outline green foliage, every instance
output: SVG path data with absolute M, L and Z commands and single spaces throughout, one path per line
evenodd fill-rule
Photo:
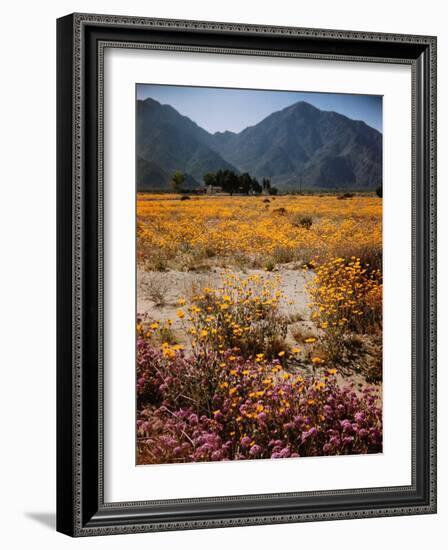
M 213 173 L 206 173 L 203 177 L 204 184 L 207 186 L 212 185 L 216 185 L 216 175 Z
M 269 190 L 271 187 L 271 182 L 270 178 L 263 178 L 262 183 L 262 187 L 263 191 L 265 191 L 269 192 Z
M 185 176 L 182 172 L 178 171 L 177 171 L 173 174 L 171 182 L 171 186 L 174 192 L 179 193 L 182 191 L 182 186 L 185 180 Z
M 230 170 L 219 170 L 215 173 L 208 173 L 203 176 L 204 185 L 221 187 L 223 191 L 232 195 L 237 192 L 248 194 L 261 194 L 262 188 L 256 178 L 250 176 L 250 174 L 246 172 L 242 174 L 237 174 Z

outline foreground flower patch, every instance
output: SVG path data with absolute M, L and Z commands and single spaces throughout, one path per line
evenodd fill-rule
M 314 456 L 345 454 L 377 453 L 382 451 L 382 421 L 377 390 L 368 386 L 360 389 L 338 382 L 336 369 L 325 369 L 318 375 L 303 376 L 289 373 L 282 367 L 281 359 L 266 360 L 263 354 L 245 359 L 232 350 L 226 350 L 222 353 L 211 352 L 188 357 L 176 346 L 166 345 L 160 350 L 143 334 L 138 337 L 137 384 L 137 412 L 138 462 L 143 464 Z

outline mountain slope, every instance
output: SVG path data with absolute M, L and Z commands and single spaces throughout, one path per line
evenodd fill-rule
M 238 133 L 228 132 L 209 133 L 168 105 L 163 105 L 152 99 L 137 102 L 137 178 L 139 188 L 168 188 L 171 174 L 178 169 L 185 172 L 190 186 L 201 183 L 204 173 L 225 169 L 249 173 L 258 178 L 271 177 L 273 184 L 285 189 L 301 188 L 335 188 L 370 189 L 382 184 L 382 134 L 360 121 L 355 121 L 335 112 L 322 111 L 306 102 L 298 102 L 282 110 L 273 113 L 254 126 L 249 127 Z
M 247 128 L 238 134 L 228 132 L 214 134 L 210 143 L 223 157 L 243 171 L 247 171 L 258 177 L 272 176 L 273 182 L 282 186 L 297 186 L 301 179 L 304 187 L 341 187 L 368 188 L 381 184 L 382 160 L 382 134 L 362 122 L 353 120 L 334 112 L 322 111 L 305 102 L 299 102 L 280 111 L 273 113 L 256 125 Z
M 167 105 L 162 105 L 151 98 L 137 102 L 137 130 L 136 134 L 137 160 L 137 177 L 138 189 L 163 188 L 169 187 L 171 176 L 177 169 L 186 173 L 189 186 L 196 186 L 200 184 L 204 173 L 216 171 L 221 168 L 225 169 L 236 170 L 234 166 L 223 159 L 217 151 L 209 147 L 210 135 L 187 117 L 182 116 L 174 109 Z

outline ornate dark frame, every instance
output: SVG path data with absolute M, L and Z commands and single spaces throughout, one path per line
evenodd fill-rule
M 222 23 L 83 14 L 73 14 L 57 20 L 57 159 L 58 302 L 57 405 L 57 530 L 72 536 L 81 536 L 293 522 L 436 513 L 436 37 Z M 103 372 L 102 353 L 102 284 L 103 224 L 102 133 L 103 53 L 105 47 L 151 48 L 199 52 L 228 53 L 407 64 L 412 66 L 412 152 L 413 232 L 412 285 L 413 291 L 412 416 L 412 482 L 411 486 L 302 493 L 290 493 L 140 502 L 106 503 L 103 496 L 102 393 Z

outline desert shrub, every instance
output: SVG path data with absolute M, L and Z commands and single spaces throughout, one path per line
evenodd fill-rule
M 219 378 L 219 369 L 217 369 L 217 355 L 214 359 L 199 355 L 189 358 L 185 357 L 181 345 L 164 342 L 159 346 L 155 346 L 153 342 L 145 336 L 139 335 L 137 341 L 137 397 L 140 408 L 145 404 L 161 406 L 167 406 L 171 409 L 182 407 L 188 407 L 199 413 L 210 412 L 211 408 L 211 399 L 217 389 Z
M 273 214 L 285 215 L 287 212 L 286 208 L 282 207 L 278 208 L 277 208 L 272 211 Z
M 208 258 L 212 258 L 216 256 L 217 255 L 217 251 L 216 250 L 213 246 L 209 245 L 205 247 L 204 248 L 204 255 Z
M 295 216 L 292 220 L 292 225 L 296 226 L 297 227 L 302 227 L 308 230 L 311 228 L 313 221 L 312 216 L 300 215 L 299 216 Z
M 206 262 L 207 258 L 211 258 L 215 253 L 213 248 L 211 246 L 204 248 L 198 248 L 186 247 L 180 252 L 176 256 L 175 260 L 171 261 L 171 265 L 174 269 L 178 269 L 182 271 L 202 272 L 206 272 L 210 270 L 210 266 Z
M 274 263 L 274 265 L 288 263 L 293 261 L 296 257 L 297 251 L 291 247 L 279 246 L 274 248 L 271 254 L 271 257 L 269 261 Z
M 380 198 L 382 198 L 383 194 L 383 190 L 382 185 L 376 188 L 376 195 Z
M 197 262 L 194 258 L 190 256 L 188 261 L 183 265 L 183 269 L 184 268 L 188 271 L 200 273 L 205 273 L 209 271 L 210 271 L 210 265 L 201 262 Z
M 380 452 L 382 448 L 382 422 L 377 390 L 369 386 L 357 393 L 352 386 L 341 387 L 337 381 L 335 369 L 328 369 L 321 377 L 293 375 L 283 370 L 280 360 L 267 361 L 262 354 L 246 360 L 228 350 L 218 359 L 199 358 L 187 359 L 182 351 L 166 347 L 156 351 L 144 337 L 139 337 L 138 347 L 137 374 L 138 415 L 137 420 L 138 454 L 140 463 L 186 462 L 329 455 Z
M 172 328 L 172 321 L 168 319 L 164 321 L 157 321 L 150 319 L 148 315 L 146 314 L 143 316 L 138 317 L 137 324 L 137 334 L 143 334 L 153 342 L 173 344 L 177 344 L 178 340 L 176 334 Z
M 378 330 L 382 323 L 382 276 L 380 271 L 364 267 L 359 258 L 353 257 L 349 259 L 338 258 L 317 267 L 315 277 L 308 286 L 311 298 L 312 318 L 324 332 L 323 342 L 330 359 L 335 360 L 340 356 L 344 342 L 344 335 L 353 332 L 361 334 Z
M 358 246 L 355 244 L 351 243 L 340 247 L 338 251 L 340 257 L 349 258 L 355 257 L 359 259 L 361 265 L 369 271 L 374 270 L 382 271 L 383 250 L 381 246 L 364 245 Z
M 347 192 L 338 196 L 338 199 L 341 200 L 349 199 L 354 197 L 355 196 L 354 193 Z
M 382 247 L 365 246 L 365 247 L 358 249 L 358 253 L 357 255 L 359 258 L 362 266 L 370 271 L 375 270 L 382 273 L 383 256 L 383 252 Z
M 315 277 L 308 286 L 312 300 L 312 306 L 314 310 L 312 317 L 322 329 L 326 329 L 331 326 L 338 326 L 357 333 L 363 333 L 381 324 L 382 316 L 382 274 L 376 270 L 363 267 L 359 258 L 353 257 L 349 259 L 338 258 L 317 267 L 315 273 Z
M 190 334 L 195 355 L 202 353 L 206 355 L 213 350 L 234 349 L 244 357 L 254 356 L 260 352 L 270 356 L 278 350 L 279 341 L 283 342 L 287 334 L 288 319 L 280 312 L 279 305 L 283 295 L 278 289 L 278 281 L 257 275 L 242 277 L 232 274 L 228 274 L 219 288 L 204 287 L 199 294 L 192 297 L 192 306 L 185 312 L 182 308 L 177 315 L 186 320 L 185 330 Z
M 148 244 L 142 244 L 138 241 L 137 247 L 138 255 L 138 260 L 142 260 L 144 270 L 147 271 L 163 272 L 167 271 L 172 255 L 167 251 L 163 249 L 159 249 L 148 251 Z
M 166 305 L 166 297 L 168 290 L 168 286 L 163 277 L 158 273 L 150 273 L 145 273 L 145 274 L 140 284 L 140 289 L 143 296 L 144 297 L 153 301 L 156 306 L 159 307 Z
M 190 200 L 191 200 L 191 197 L 187 195 L 182 195 L 180 198 L 181 201 Z
M 294 339 L 296 342 L 301 344 L 305 342 L 307 340 L 311 338 L 315 338 L 316 337 L 315 332 L 306 327 L 304 327 L 296 325 L 291 330 L 291 335 Z
M 299 310 L 294 312 L 289 313 L 288 318 L 288 322 L 289 324 L 293 324 L 298 322 L 302 322 L 305 320 L 304 317 L 304 312 Z
M 383 375 L 383 371 L 382 354 L 375 356 L 371 362 L 365 370 L 365 377 L 367 382 L 370 383 L 377 384 L 382 383 Z
M 166 343 L 170 345 L 177 345 L 178 341 L 178 339 L 174 330 L 172 329 L 170 324 L 165 324 L 163 325 L 162 325 L 158 332 L 158 337 L 161 342 Z

